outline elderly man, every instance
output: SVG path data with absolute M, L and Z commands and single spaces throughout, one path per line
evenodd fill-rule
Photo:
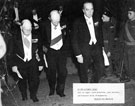
M 48 65 L 48 70 L 46 72 L 49 85 L 50 89 L 50 91 L 49 96 L 54 95 L 56 88 L 56 92 L 60 97 L 64 97 L 65 96 L 64 91 L 65 84 L 67 73 L 66 64 L 66 60 L 67 46 L 67 37 L 66 24 L 60 21 L 60 15 L 58 11 L 59 10 L 52 10 L 50 13 L 49 20 L 48 20 L 43 24 L 41 28 L 42 28 L 43 45 L 43 49 L 46 54 L 47 61 Z
M 86 83 L 88 82 L 88 78 L 87 71 L 91 62 L 94 64 L 93 76 L 90 82 L 98 83 L 100 79 L 103 75 L 104 69 L 104 62 L 102 50 L 103 46 L 103 44 L 102 29 L 100 21 L 94 19 L 97 17 L 93 17 L 94 10 L 93 3 L 88 1 L 86 1 L 85 3 L 84 1 L 82 12 L 83 10 L 84 15 L 76 20 L 75 21 L 73 25 L 72 40 L 73 50 L 79 64 L 79 70 L 78 68 L 80 81 L 82 83 Z
M 37 102 L 39 101 L 36 95 L 37 93 L 39 82 L 38 69 L 38 63 L 39 57 L 38 59 L 36 58 L 38 54 L 38 37 L 32 33 L 32 26 L 30 21 L 26 19 L 25 18 L 22 22 L 22 25 L 18 29 L 13 37 L 12 44 L 13 51 L 11 55 L 10 64 L 13 72 L 17 73 L 17 74 L 19 78 L 20 79 L 18 84 L 20 92 L 21 92 L 23 102 L 25 100 L 27 100 L 27 82 L 28 80 L 28 84 L 30 93 L 30 98 L 34 101 L 32 102 Z M 41 69 L 44 67 L 40 66 L 39 68 Z

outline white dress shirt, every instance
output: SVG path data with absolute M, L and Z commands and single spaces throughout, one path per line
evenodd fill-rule
M 62 34 L 60 24 L 56 25 L 58 26 L 56 28 L 51 22 L 51 40 L 55 39 L 56 38 Z M 57 50 L 58 50 L 62 47 L 63 43 L 63 40 L 61 38 L 57 43 L 51 46 L 50 48 Z
M 25 36 L 23 33 L 24 32 L 21 32 L 22 36 L 23 45 L 24 53 L 24 59 L 23 59 L 26 63 L 26 61 L 30 61 L 32 58 L 32 35 L 30 34 L 29 36 Z M 28 39 L 30 43 L 30 47 L 28 48 L 24 43 L 24 38 L 27 38 Z
M 84 16 L 86 20 L 87 25 L 90 33 L 91 39 L 89 43 L 91 46 L 93 42 L 95 45 L 97 41 L 96 39 L 94 26 L 93 22 L 93 18 L 91 18 L 93 17 L 89 18 L 84 15 Z

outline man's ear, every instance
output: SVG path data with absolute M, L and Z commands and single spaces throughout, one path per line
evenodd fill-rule
M 49 15 L 48 19 L 51 21 L 51 17 Z
M 22 30 L 22 25 L 20 25 L 20 29 Z
M 48 18 L 51 22 L 51 14 L 49 14 Z
M 84 9 L 82 9 L 83 14 L 84 13 Z

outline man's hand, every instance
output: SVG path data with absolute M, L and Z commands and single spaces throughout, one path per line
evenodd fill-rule
M 13 66 L 12 69 L 13 72 L 17 73 L 18 69 L 17 66 Z
M 83 63 L 83 56 L 82 55 L 78 55 L 77 57 L 76 55 L 77 60 L 79 63 Z
M 23 78 L 20 73 L 17 67 L 18 66 L 13 66 L 12 69 L 12 71 L 16 73 L 17 74 L 19 78 L 23 79 Z
M 43 66 L 39 66 L 39 71 L 42 71 L 43 70 Z
M 36 58 L 39 63 L 40 59 L 40 58 L 38 54 L 38 50 L 36 50 Z
M 108 52 L 107 55 L 109 58 L 111 56 L 111 52 Z

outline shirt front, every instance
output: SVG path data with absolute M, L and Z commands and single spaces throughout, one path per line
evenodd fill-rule
M 88 28 L 90 33 L 91 39 L 92 41 L 96 40 L 95 31 L 93 22 L 93 18 L 91 18 L 93 17 L 89 18 L 84 15 Z
M 58 38 L 59 37 L 63 35 L 62 34 L 60 24 L 59 24 L 56 26 L 54 26 L 51 22 L 51 41 Z M 56 50 L 58 50 L 62 47 L 63 43 L 62 37 L 60 38 L 62 39 L 56 40 L 58 41 L 54 44 L 49 47 Z
M 24 57 L 23 61 L 26 61 L 24 62 L 29 61 L 32 59 L 32 35 L 31 34 L 28 36 L 24 35 L 22 31 L 21 32 L 23 44 L 24 53 Z M 30 43 L 30 47 L 29 48 L 25 45 L 24 38 L 28 39 L 29 43 Z

